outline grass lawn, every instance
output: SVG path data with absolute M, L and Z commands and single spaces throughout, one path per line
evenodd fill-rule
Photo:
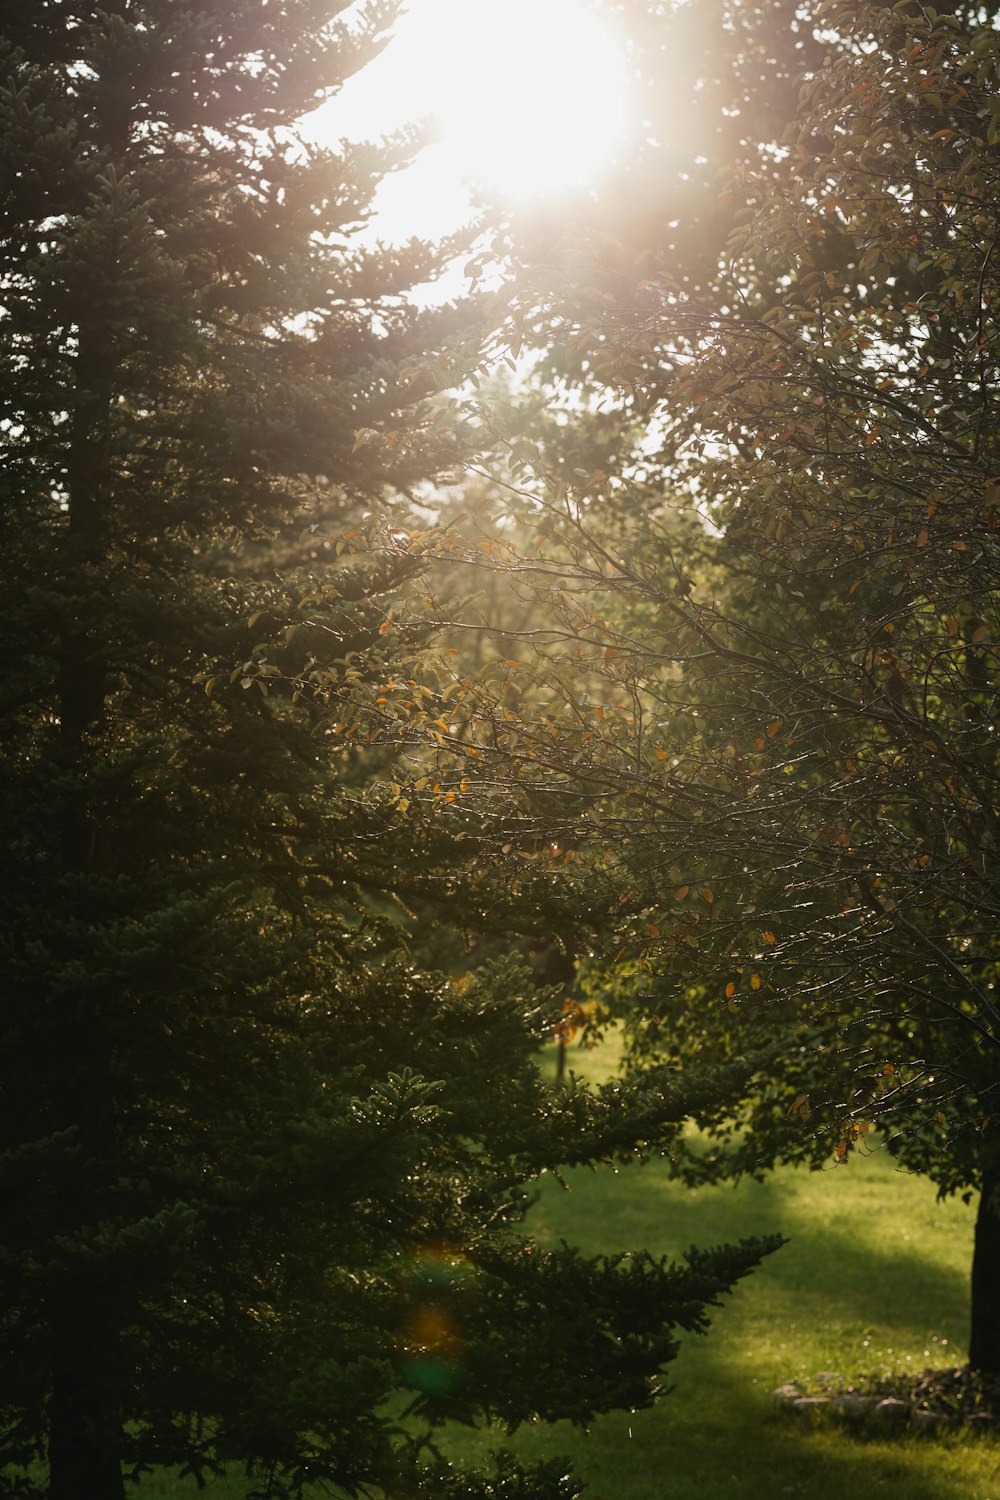
M 907 1431 L 891 1438 L 871 1437 L 778 1412 L 769 1393 L 786 1380 L 833 1370 L 848 1378 L 858 1373 L 960 1363 L 964 1359 L 974 1206 L 937 1201 L 928 1181 L 898 1172 L 883 1151 L 828 1171 L 782 1170 L 763 1182 L 689 1190 L 672 1183 L 656 1163 L 614 1171 L 571 1173 L 568 1193 L 546 1178 L 530 1226 L 541 1241 L 563 1237 L 591 1252 L 647 1247 L 655 1255 L 778 1229 L 790 1241 L 743 1284 L 717 1313 L 709 1337 L 689 1340 L 667 1374 L 675 1388 L 654 1410 L 605 1416 L 585 1435 L 567 1426 L 530 1428 L 510 1440 L 501 1433 L 448 1432 L 446 1451 L 463 1461 L 485 1459 L 490 1449 L 504 1443 L 524 1458 L 568 1454 L 588 1483 L 587 1500 L 778 1500 L 788 1496 L 822 1500 L 895 1496 L 911 1500 L 1000 1500 L 1000 1440 L 955 1431 L 933 1436 Z M 140 1500 L 180 1500 L 197 1492 L 161 1474 L 141 1485 Z M 607 1072 L 611 1044 L 601 1052 L 572 1054 L 573 1066 L 589 1075 Z M 243 1494 L 242 1483 L 210 1486 L 212 1500 Z

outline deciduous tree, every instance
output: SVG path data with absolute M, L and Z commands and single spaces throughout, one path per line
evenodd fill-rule
M 998 1080 L 996 791 L 997 375 L 998 30 L 976 7 L 942 17 L 918 4 L 814 5 L 800 13 L 826 58 L 806 74 L 796 115 L 780 136 L 746 139 L 728 190 L 742 207 L 709 276 L 672 261 L 669 223 L 640 243 L 579 235 L 572 255 L 541 257 L 533 240 L 507 292 L 509 340 L 554 346 L 552 410 L 564 390 L 563 427 L 586 426 L 599 403 L 618 410 L 618 451 L 594 465 L 565 466 L 566 433 L 506 434 L 505 507 L 524 517 L 523 541 L 498 520 L 511 574 L 534 586 L 546 627 L 525 634 L 517 681 L 548 692 L 545 730 L 514 724 L 501 701 L 480 703 L 481 742 L 512 758 L 522 817 L 560 861 L 562 829 L 575 821 L 573 861 L 619 883 L 616 954 L 628 973 L 636 1056 L 731 1059 L 777 1041 L 759 1086 L 729 1101 L 728 1121 L 747 1138 L 699 1165 L 702 1172 L 759 1167 L 781 1156 L 849 1157 L 877 1120 L 902 1163 L 928 1173 L 943 1192 L 981 1190 L 973 1284 L 971 1363 L 994 1373 L 1000 1366 Z M 711 1108 L 702 1122 L 727 1135 L 727 1109 Z

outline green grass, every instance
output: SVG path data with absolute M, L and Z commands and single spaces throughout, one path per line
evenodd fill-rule
M 529 1226 L 542 1242 L 565 1238 L 591 1253 L 643 1247 L 658 1255 L 778 1229 L 790 1242 L 742 1284 L 717 1312 L 707 1339 L 690 1338 L 666 1374 L 674 1389 L 652 1411 L 608 1414 L 584 1435 L 567 1426 L 528 1428 L 511 1440 L 501 1433 L 449 1430 L 443 1444 L 453 1459 L 482 1462 L 495 1446 L 510 1446 L 525 1459 L 566 1453 L 588 1483 L 587 1500 L 839 1500 L 897 1496 L 906 1500 L 1000 1500 L 1000 1442 L 956 1431 L 934 1436 L 908 1432 L 886 1439 L 779 1413 L 770 1392 L 790 1377 L 808 1380 L 823 1370 L 852 1375 L 962 1363 L 964 1359 L 974 1206 L 937 1201 L 928 1181 L 898 1172 L 885 1152 L 818 1173 L 789 1169 L 773 1173 L 765 1182 L 687 1190 L 671 1181 L 658 1164 L 568 1175 L 569 1192 L 547 1177 Z M 160 1474 L 142 1483 L 139 1500 L 182 1500 L 198 1492 Z M 572 1050 L 572 1066 L 591 1077 L 607 1075 L 615 1049 L 611 1041 L 590 1054 Z M 243 1483 L 210 1485 L 211 1500 L 243 1495 Z
M 825 1172 L 783 1169 L 762 1182 L 688 1190 L 672 1182 L 656 1163 L 618 1171 L 570 1173 L 568 1192 L 547 1181 L 534 1214 L 533 1231 L 540 1240 L 565 1238 L 591 1252 L 643 1247 L 658 1255 L 779 1229 L 790 1242 L 744 1282 L 717 1312 L 707 1339 L 689 1339 L 667 1374 L 674 1390 L 651 1411 L 606 1415 L 584 1436 L 567 1427 L 529 1429 L 512 1444 L 521 1456 L 571 1455 L 592 1500 L 755 1500 L 793 1495 L 822 1500 L 895 1495 L 915 1500 L 1000 1500 L 1000 1444 L 956 1431 L 931 1438 L 915 1432 L 882 1439 L 778 1412 L 770 1392 L 789 1378 L 809 1380 L 822 1370 L 851 1375 L 962 1363 L 965 1351 L 974 1208 L 955 1201 L 939 1203 L 928 1181 L 898 1172 L 886 1153 L 878 1151 Z M 449 1434 L 449 1453 L 467 1461 L 485 1453 L 492 1442 L 487 1434 Z M 577 1071 L 597 1074 L 608 1061 L 605 1054 L 573 1054 Z

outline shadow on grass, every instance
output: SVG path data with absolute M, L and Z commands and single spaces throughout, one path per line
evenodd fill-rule
M 630 1167 L 605 1182 L 592 1174 L 572 1177 L 570 1193 L 549 1192 L 528 1218 L 528 1231 L 570 1240 L 589 1252 L 641 1247 L 655 1254 L 680 1255 L 690 1244 L 705 1246 L 776 1231 L 787 1236 L 789 1243 L 770 1257 L 742 1284 L 742 1295 L 766 1300 L 787 1319 L 820 1327 L 833 1315 L 840 1326 L 889 1327 L 897 1339 L 923 1340 L 931 1328 L 948 1327 L 953 1338 L 966 1325 L 972 1242 L 972 1212 L 959 1205 L 935 1206 L 930 1184 L 905 1182 L 907 1224 L 931 1209 L 951 1217 L 935 1231 L 915 1226 L 912 1241 L 892 1237 L 899 1207 L 890 1202 L 879 1205 L 879 1195 L 894 1184 L 884 1166 L 862 1197 L 873 1199 L 867 1213 L 858 1214 L 858 1182 L 851 1182 L 850 1212 L 837 1214 L 840 1184 L 822 1175 L 786 1169 L 759 1181 L 690 1191 L 671 1180 L 663 1169 Z M 934 1251 L 947 1244 L 948 1258 L 928 1253 L 927 1234 L 935 1235 Z
M 955 1363 L 961 1359 L 967 1312 L 973 1212 L 960 1204 L 937 1205 L 929 1182 L 900 1177 L 886 1158 L 825 1174 L 783 1169 L 758 1182 L 688 1191 L 672 1180 L 663 1166 L 632 1167 L 615 1175 L 571 1174 L 571 1193 L 546 1190 L 528 1221 L 529 1232 L 568 1240 L 590 1253 L 640 1246 L 676 1256 L 692 1243 L 702 1246 L 778 1230 L 791 1242 L 770 1257 L 715 1311 L 708 1339 L 688 1338 L 664 1377 L 676 1390 L 649 1412 L 607 1415 L 584 1437 L 567 1428 L 530 1430 L 516 1444 L 527 1457 L 570 1452 L 588 1483 L 587 1500 L 740 1500 L 805 1495 L 815 1500 L 906 1494 L 906 1500 L 1000 1500 L 1000 1457 L 995 1442 L 957 1433 L 930 1438 L 920 1433 L 854 1435 L 850 1429 L 790 1416 L 774 1407 L 769 1390 L 785 1379 L 833 1369 L 848 1375 L 883 1368 Z
M 709 1400 L 678 1400 L 678 1394 L 666 1396 L 653 1410 L 632 1414 L 616 1413 L 599 1419 L 587 1435 L 560 1424 L 551 1429 L 530 1429 L 513 1438 L 455 1435 L 445 1445 L 452 1456 L 464 1462 L 484 1462 L 490 1446 L 512 1445 L 524 1461 L 568 1455 L 580 1477 L 586 1481 L 586 1500 L 766 1500 L 780 1500 L 784 1496 L 808 1496 L 810 1500 L 904 1496 L 916 1500 L 996 1500 L 997 1448 L 986 1439 L 928 1437 L 907 1431 L 894 1436 L 856 1437 L 850 1430 L 777 1414 L 763 1397 L 737 1398 L 724 1408 Z

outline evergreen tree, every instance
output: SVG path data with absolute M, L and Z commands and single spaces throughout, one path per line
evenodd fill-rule
M 348 1493 L 567 1496 L 575 1489 L 557 1470 L 463 1478 L 419 1469 L 423 1430 L 446 1417 L 588 1417 L 610 1405 L 646 1403 L 680 1328 L 702 1328 L 707 1307 L 769 1247 L 762 1242 L 691 1257 L 687 1268 L 536 1251 L 517 1234 L 526 1181 L 549 1165 L 627 1151 L 702 1097 L 653 1077 L 626 1091 L 548 1093 L 531 1059 L 552 1018 L 522 977 L 503 966 L 459 985 L 414 969 L 406 933 L 452 900 L 461 918 L 537 930 L 555 919 L 542 882 L 491 886 L 474 817 L 425 822 L 383 792 L 391 750 L 357 718 L 360 689 L 406 674 L 414 637 L 390 623 L 413 580 L 412 559 L 352 563 L 349 546 L 361 510 L 434 474 L 439 443 L 414 359 L 463 360 L 469 312 L 414 313 L 403 294 L 439 264 L 425 246 L 367 253 L 350 245 L 376 182 L 414 143 L 325 151 L 302 145 L 294 123 L 377 47 L 394 7 L 374 3 L 346 30 L 329 0 L 112 0 L 106 5 L 4 4 L 0 237 L 6 354 L 2 544 L 5 586 L 2 773 L 5 1002 L 0 1024 L 3 1450 L 15 1489 L 60 1500 L 109 1500 L 151 1465 L 177 1465 L 200 1477 L 240 1461 L 273 1497 L 326 1478 Z M 408 1391 L 413 1423 L 401 1426 L 391 1395 Z

